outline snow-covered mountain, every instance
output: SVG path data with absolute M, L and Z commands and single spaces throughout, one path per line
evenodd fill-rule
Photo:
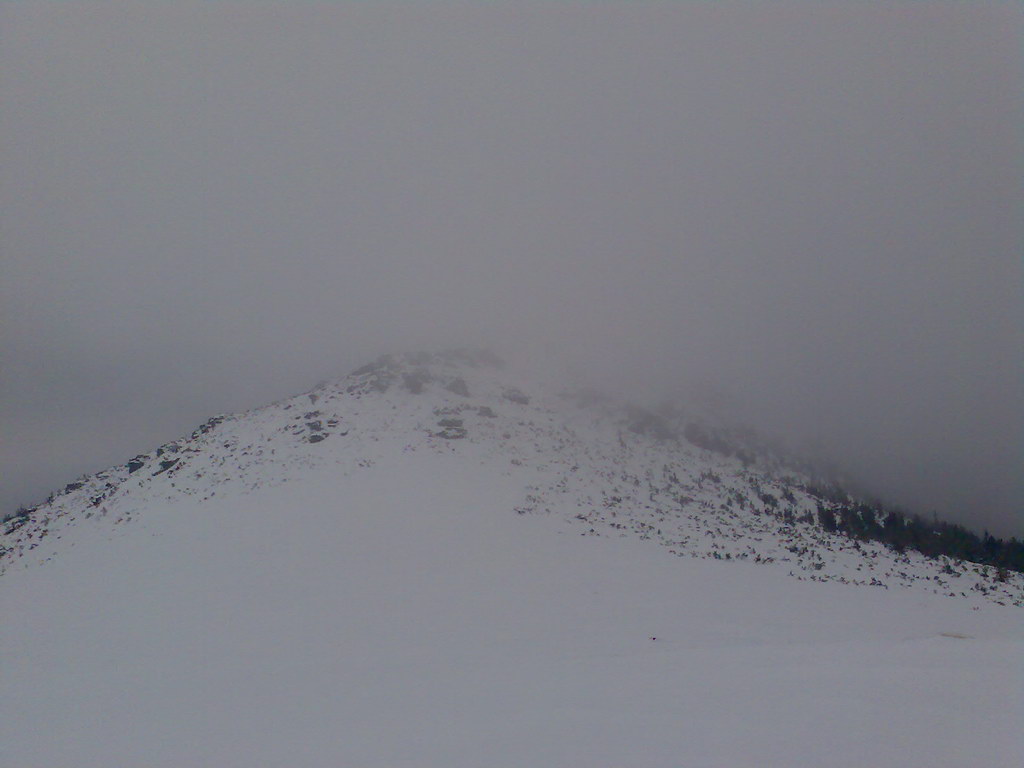
M 587 392 L 571 392 L 515 378 L 492 354 L 460 351 L 388 357 L 298 396 L 246 413 L 214 417 L 188 436 L 112 469 L 80 479 L 32 510 L 8 517 L 0 531 L 2 575 L 0 766 L 358 765 L 1008 765 L 1024 746 L 1019 729 L 1024 578 L 981 565 L 926 557 L 824 531 L 815 515 L 830 503 L 806 468 L 699 412 L 653 412 Z
M 914 551 L 897 555 L 885 546 L 824 532 L 815 516 L 820 505 L 829 505 L 811 474 L 756 441 L 754 435 L 708 423 L 708 415 L 676 411 L 656 413 L 588 391 L 564 391 L 512 379 L 498 358 L 485 352 L 463 351 L 384 357 L 340 380 L 325 382 L 310 392 L 254 411 L 212 418 L 188 437 L 164 445 L 123 465 L 76 481 L 41 506 L 7 519 L 0 542 L 3 569 L 54 558 L 84 520 L 99 528 L 143 521 L 153 502 L 206 501 L 219 495 L 246 493 L 300 479 L 319 469 L 347 477 L 396 454 L 446 454 L 470 462 L 498 462 L 522 491 L 508 508 L 520 515 L 553 515 L 581 536 L 632 536 L 657 543 L 677 556 L 748 561 L 783 569 L 798 579 L 839 581 L 882 588 L 911 587 L 934 593 L 1024 605 L 1024 578 L 997 579 L 996 569 L 979 564 L 927 559 Z

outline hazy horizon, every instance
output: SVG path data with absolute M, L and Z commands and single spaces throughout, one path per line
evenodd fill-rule
M 0 194 L 0 421 L 3 511 L 34 503 L 81 474 L 113 465 L 190 431 L 210 415 L 256 407 L 346 372 L 384 353 L 465 345 L 489 346 L 522 364 L 546 366 L 617 392 L 657 399 L 696 389 L 717 392 L 747 422 L 834 461 L 882 499 L 1003 536 L 1024 536 L 1024 302 L 1022 298 L 1022 12 L 1012 3 L 432 4 L 259 5 L 93 3 L 62 5 L 27 2 L 0 7 L 0 152 L 5 168 Z

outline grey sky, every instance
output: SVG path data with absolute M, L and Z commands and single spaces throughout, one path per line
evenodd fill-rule
M 723 389 L 752 420 L 830 455 L 886 497 L 1006 534 L 1024 534 L 1021 227 L 1022 13 L 1016 3 L 236 4 L 6 4 L 0 7 L 0 249 L 0 416 L 3 507 L 36 501 L 58 486 L 186 432 L 212 413 L 245 409 L 302 389 L 386 351 L 476 343 L 592 376 L 611 386 L 663 393 L 697 384 Z

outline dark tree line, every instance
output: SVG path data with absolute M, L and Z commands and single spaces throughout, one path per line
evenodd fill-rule
M 986 531 L 981 536 L 961 526 L 895 510 L 887 510 L 879 503 L 867 503 L 856 500 L 834 480 L 825 479 L 835 474 L 824 464 L 807 462 L 783 453 L 786 465 L 818 478 L 802 488 L 818 500 L 817 522 L 827 531 L 846 535 L 856 540 L 879 541 L 898 552 L 914 550 L 932 558 L 942 556 L 992 566 L 1002 570 L 1024 571 L 1024 543 L 1014 538 L 1007 540 L 995 538 Z M 683 436 L 693 445 L 727 456 L 736 456 L 746 466 L 754 463 L 761 451 L 739 447 L 750 444 L 752 437 L 689 422 L 683 431 Z M 762 495 L 761 501 L 774 512 L 777 508 L 776 499 Z M 782 497 L 793 505 L 795 498 L 787 488 Z M 795 516 L 788 511 L 781 514 L 791 524 Z M 801 522 L 811 522 L 814 516 L 806 515 L 799 518 Z M 780 452 L 765 446 L 767 454 Z
M 1024 543 L 1014 538 L 1007 540 L 995 538 L 986 531 L 980 536 L 960 525 L 944 522 L 937 519 L 928 520 L 917 514 L 909 515 L 896 510 L 885 510 L 879 505 L 842 501 L 836 502 L 836 493 L 830 493 L 831 507 L 819 502 L 817 521 L 826 531 L 843 534 L 858 540 L 880 542 L 897 552 L 913 550 L 931 558 L 942 556 L 1024 573 Z

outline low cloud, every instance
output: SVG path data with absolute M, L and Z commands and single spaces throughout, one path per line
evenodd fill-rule
M 248 408 L 302 389 L 387 351 L 478 343 L 646 398 L 700 389 L 720 391 L 747 420 L 834 460 L 883 497 L 1007 535 L 1021 535 L 1022 376 L 1019 89 L 1021 16 L 1012 5 L 779 5 L 770 6 L 316 6 L 288 10 L 200 5 L 79 7 L 27 4 L 4 7 L 0 131 L 6 182 L 0 191 L 5 259 L 2 289 L 4 506 L 34 502 L 53 488 L 188 431 L 212 413 Z

